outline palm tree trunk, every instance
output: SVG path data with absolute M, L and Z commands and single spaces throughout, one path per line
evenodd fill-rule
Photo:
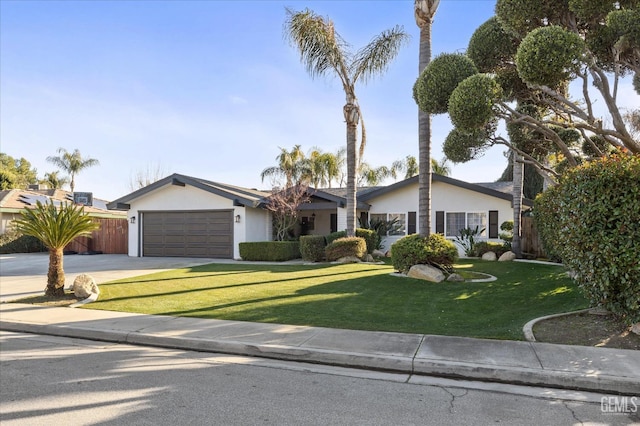
M 45 290 L 45 295 L 52 297 L 62 297 L 64 294 L 65 276 L 63 268 L 63 248 L 58 248 L 56 249 L 49 249 L 49 267 L 47 277 L 47 286 Z
M 430 130 L 431 118 L 429 114 L 419 110 L 419 128 L 419 202 L 418 233 L 426 237 L 430 235 L 431 229 L 431 177 L 432 169 L 430 153 L 431 149 L 431 135 Z M 420 26 L 420 43 L 419 66 L 419 75 L 429 63 L 431 58 L 431 21 Z
M 359 117 L 359 113 L 358 106 L 353 103 L 351 99 L 347 98 L 347 102 L 344 107 L 344 113 L 346 124 L 346 128 L 347 150 L 346 154 L 347 166 L 347 175 L 346 214 L 347 236 L 355 236 L 356 204 L 356 175 L 357 153 L 356 147 L 357 139 L 357 128 Z
M 523 157 L 512 150 L 513 168 L 513 222 L 514 220 L 513 228 L 512 251 L 516 256 L 518 258 L 522 258 L 521 231 L 521 217 L 523 193 L 524 175 L 524 166 Z

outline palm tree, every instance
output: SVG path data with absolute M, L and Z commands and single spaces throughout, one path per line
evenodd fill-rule
M 395 171 L 385 166 L 381 166 L 376 168 L 371 167 L 367 162 L 361 162 L 358 168 L 359 171 L 358 176 L 358 186 L 364 183 L 369 186 L 375 186 L 379 184 L 387 178 L 391 176 L 395 178 Z
M 430 156 L 431 146 L 430 115 L 419 110 L 419 198 L 418 233 L 423 236 L 429 236 L 431 229 L 431 165 Z M 418 76 L 426 68 L 431 59 L 431 27 L 433 19 L 439 4 L 439 0 L 414 0 L 414 13 L 417 25 L 420 29 L 420 40 L 419 65 Z
M 431 158 L 431 160 L 432 172 L 443 176 L 449 176 L 451 170 L 448 164 L 447 159 L 445 156 L 439 163 L 435 158 Z
M 52 172 L 46 173 L 45 172 L 44 179 L 40 182 L 48 185 L 52 189 L 61 189 L 70 182 L 69 178 L 66 176 L 59 176 L 57 170 Z
M 377 36 L 368 44 L 355 53 L 351 52 L 350 47 L 335 30 L 333 22 L 316 14 L 309 9 L 299 12 L 286 9 L 287 17 L 285 24 L 285 34 L 291 43 L 299 51 L 301 60 L 311 77 L 322 76 L 333 72 L 341 81 L 346 98 L 343 112 L 347 129 L 347 196 L 346 215 L 347 235 L 351 236 L 355 235 L 356 214 L 356 179 L 358 154 L 356 150 L 357 136 L 357 128 L 360 123 L 362 133 L 360 149 L 361 158 L 366 142 L 366 137 L 360 109 L 355 91 L 355 84 L 361 79 L 365 81 L 377 74 L 383 73 L 408 38 L 400 26 L 383 32 Z
M 70 186 L 71 192 L 74 192 L 75 186 L 75 175 L 84 169 L 99 164 L 98 159 L 88 158 L 82 158 L 80 151 L 76 148 L 71 154 L 63 148 L 59 148 L 57 152 L 62 155 L 58 156 L 48 156 L 46 160 L 58 166 L 63 171 L 69 174 L 71 178 Z
M 78 236 L 89 235 L 95 230 L 99 228 L 99 224 L 95 222 L 85 213 L 83 207 L 79 208 L 71 203 L 64 203 L 58 208 L 52 203 L 43 204 L 38 201 L 35 209 L 26 209 L 21 212 L 22 218 L 13 221 L 16 230 L 24 235 L 36 237 L 49 249 L 49 263 L 45 295 L 53 297 L 60 297 L 64 296 L 65 277 L 63 267 L 63 249 Z
M 391 167 L 392 177 L 396 178 L 398 172 L 404 172 L 404 180 L 419 174 L 419 168 L 417 160 L 415 156 L 409 155 L 402 160 L 397 160 L 393 162 Z
M 286 181 L 286 188 L 290 188 L 295 184 L 299 184 L 303 177 L 308 174 L 305 168 L 305 155 L 300 145 L 295 145 L 291 151 L 280 147 L 281 153 L 275 158 L 278 162 L 278 166 L 268 167 L 261 172 L 261 178 L 263 182 L 266 177 L 276 178 L 274 177 L 284 177 Z

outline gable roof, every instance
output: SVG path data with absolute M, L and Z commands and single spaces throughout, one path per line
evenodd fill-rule
M 162 187 L 169 185 L 173 185 L 182 186 L 189 185 L 207 192 L 215 194 L 228 199 L 233 200 L 235 205 L 253 207 L 259 207 L 271 193 L 262 191 L 240 187 L 174 173 L 173 174 L 115 200 L 108 204 L 108 209 L 119 210 L 128 210 L 130 202 Z
M 59 205 L 63 203 L 73 203 L 73 193 L 71 192 L 59 189 L 33 190 L 13 189 L 0 191 L 0 211 L 8 213 L 17 213 L 25 209 L 35 208 L 38 201 L 44 204 L 49 202 L 55 205 Z M 125 216 L 121 213 L 108 210 L 107 205 L 108 201 L 93 197 L 93 206 L 84 206 L 84 211 L 92 216 L 99 217 Z
M 487 195 L 501 199 L 512 201 L 513 199 L 512 193 L 513 183 L 511 182 L 482 183 L 476 184 L 463 181 L 434 173 L 432 175 L 432 181 L 446 183 L 458 187 Z M 405 180 L 386 186 L 377 188 L 357 196 L 363 201 L 367 201 L 371 199 L 407 186 L 418 183 L 418 176 L 414 176 Z M 523 205 L 529 206 L 533 206 L 533 200 L 523 198 Z

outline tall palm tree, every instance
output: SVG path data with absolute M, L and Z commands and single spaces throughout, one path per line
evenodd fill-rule
M 62 155 L 56 156 L 48 156 L 46 160 L 58 166 L 63 171 L 69 174 L 71 178 L 70 186 L 71 192 L 74 192 L 75 186 L 75 175 L 86 168 L 100 164 L 97 159 L 89 158 L 83 158 L 79 150 L 75 149 L 72 154 L 63 148 L 59 148 L 57 152 Z
M 397 160 L 393 162 L 391 167 L 392 177 L 396 178 L 398 172 L 404 172 L 404 180 L 419 174 L 419 166 L 416 157 L 412 155 L 408 155 L 402 160 Z
M 16 230 L 24 235 L 32 236 L 41 240 L 48 249 L 49 253 L 49 264 L 47 278 L 47 285 L 45 289 L 45 295 L 53 297 L 64 297 L 65 276 L 63 266 L 63 249 L 78 236 L 90 235 L 92 231 L 98 229 L 100 225 L 92 220 L 84 211 L 83 207 L 79 208 L 71 203 L 64 203 L 58 208 L 52 203 L 43 204 L 38 201 L 35 209 L 26 209 L 21 212 L 21 218 L 13 221 Z
M 364 81 L 385 71 L 388 65 L 396 56 L 400 48 L 409 37 L 399 26 L 378 35 L 367 45 L 353 53 L 348 44 L 335 30 L 333 22 L 329 19 L 320 16 L 308 9 L 298 12 L 286 9 L 287 17 L 285 23 L 285 34 L 291 43 L 299 51 L 301 60 L 311 77 L 322 76 L 332 72 L 340 79 L 346 96 L 346 101 L 343 110 L 347 131 L 347 195 L 346 216 L 347 234 L 351 236 L 355 235 L 356 214 L 356 174 L 358 152 L 356 152 L 357 130 L 359 123 L 361 128 L 360 158 L 367 142 L 359 104 L 356 96 L 355 85 L 360 79 Z
M 70 183 L 70 179 L 66 176 L 59 176 L 58 171 L 52 171 L 54 172 L 45 173 L 44 179 L 40 182 L 48 185 L 52 189 L 62 189 L 66 185 Z
M 335 154 L 323 151 L 315 146 L 306 157 L 307 165 L 306 169 L 309 174 L 308 181 L 315 189 L 324 186 L 331 187 L 331 182 L 339 177 L 340 172 L 339 165 L 339 160 Z
M 443 176 L 449 176 L 451 170 L 446 157 L 444 157 L 441 161 L 437 161 L 435 158 L 431 158 L 432 172 Z
M 267 177 L 275 178 L 276 177 L 284 177 L 286 181 L 286 188 L 291 188 L 294 184 L 298 184 L 307 173 L 305 169 L 305 155 L 300 145 L 296 145 L 289 151 L 285 148 L 280 148 L 281 152 L 276 158 L 279 166 L 269 167 L 260 172 L 262 181 Z
M 429 236 L 431 229 L 431 163 L 430 159 L 431 143 L 431 131 L 430 127 L 431 121 L 430 115 L 419 110 L 419 203 L 418 226 L 418 233 L 423 236 Z M 414 0 L 414 13 L 417 25 L 420 29 L 420 40 L 419 65 L 418 76 L 426 68 L 431 59 L 431 28 L 433 20 L 439 4 L 439 0 Z

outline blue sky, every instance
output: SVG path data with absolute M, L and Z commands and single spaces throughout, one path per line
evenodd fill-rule
M 384 30 L 400 24 L 412 37 L 384 75 L 356 88 L 369 137 L 364 159 L 373 166 L 389 165 L 395 160 L 418 154 L 417 109 L 410 92 L 417 75 L 419 31 L 413 18 L 413 0 L 343 1 L 132 1 L 0 1 L 0 150 L 14 157 L 26 157 L 38 171 L 40 177 L 56 168 L 46 161 L 60 146 L 100 160 L 100 165 L 83 171 L 77 178 L 76 191 L 92 191 L 96 197 L 112 200 L 128 193 L 132 175 L 149 167 L 247 187 L 269 188 L 270 182 L 261 182 L 260 171 L 274 165 L 280 146 L 289 149 L 299 143 L 306 152 L 315 146 L 332 153 L 346 144 L 342 113 L 344 94 L 337 78 L 311 79 L 282 35 L 286 6 L 296 10 L 309 8 L 334 20 L 338 32 L 357 49 Z M 433 27 L 433 55 L 443 52 L 464 51 L 474 30 L 493 14 L 495 0 L 442 0 Z M 482 160 L 452 166 L 452 177 L 475 182 L 496 180 L 506 165 L 502 147 L 489 150 Z M 445 114 L 433 119 L 432 157 L 442 159 L 441 145 L 452 126 Z M 628 85 L 622 87 L 623 103 L 636 106 L 640 101 Z

